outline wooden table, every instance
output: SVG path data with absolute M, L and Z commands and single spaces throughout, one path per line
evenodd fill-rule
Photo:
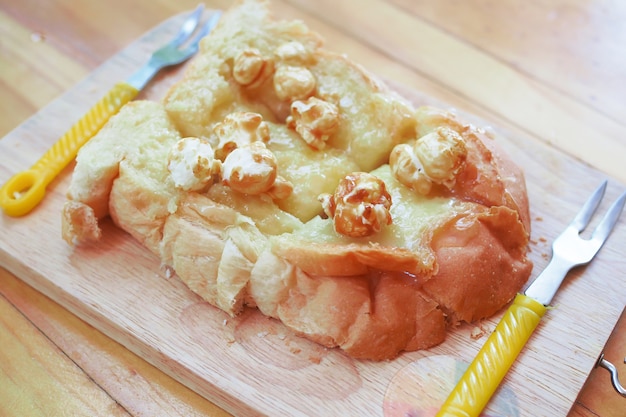
M 626 6 L 617 2 L 566 0 L 531 2 L 516 0 L 493 1 L 415 0 L 367 1 L 348 0 L 318 1 L 293 0 L 273 2 L 278 15 L 301 18 L 325 37 L 334 50 L 344 51 L 383 77 L 421 91 L 455 107 L 547 143 L 605 172 L 622 184 L 626 183 L 626 143 L 623 116 L 626 112 L 626 64 L 622 47 L 626 42 Z M 0 267 L 0 414 L 16 416 L 63 415 L 143 415 L 226 416 L 225 412 L 161 372 Z M 0 138 L 91 72 L 119 50 L 167 17 L 194 8 L 194 0 L 129 1 L 7 0 L 0 2 Z M 594 369 L 569 415 L 574 416 L 624 416 L 626 401 L 612 389 L 606 370 Z M 622 315 L 605 349 L 606 356 L 626 376 L 626 314 Z M 230 1 L 206 1 L 208 7 L 225 8 Z M 609 146 L 616 152 L 599 152 Z

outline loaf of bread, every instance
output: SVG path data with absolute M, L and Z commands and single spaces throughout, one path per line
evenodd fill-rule
M 273 20 L 265 0 L 241 0 L 225 13 L 213 32 L 202 41 L 200 51 L 162 101 L 129 102 L 79 153 L 63 212 L 63 236 L 71 245 L 104 239 L 97 222 L 107 216 L 151 251 L 195 293 L 234 317 L 245 308 L 257 308 L 297 333 L 330 348 L 338 347 L 357 359 L 385 360 L 402 352 L 428 348 L 444 341 L 447 329 L 462 321 L 471 322 L 494 314 L 514 297 L 529 277 L 532 265 L 526 256 L 530 227 L 528 202 L 523 173 L 486 131 L 460 120 L 452 113 L 431 107 L 416 107 L 345 56 L 325 50 L 321 37 L 298 21 Z

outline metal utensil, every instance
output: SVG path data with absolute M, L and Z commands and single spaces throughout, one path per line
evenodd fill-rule
M 538 324 L 566 275 L 573 267 L 589 263 L 600 249 L 617 222 L 626 202 L 626 191 L 612 204 L 607 213 L 593 232 L 590 239 L 583 239 L 579 234 L 585 229 L 603 197 L 608 181 L 604 181 L 589 198 L 575 218 L 555 240 L 552 246 L 552 259 L 544 270 L 526 290 L 523 294 L 518 294 L 488 339 L 446 400 L 436 417 L 452 416 L 463 417 L 478 416 L 486 405 Z
M 28 213 L 43 199 L 47 185 L 74 159 L 79 149 L 104 126 L 106 122 L 128 102 L 132 100 L 162 68 L 179 64 L 187 60 L 197 52 L 199 41 L 210 32 L 221 16 L 221 12 L 215 11 L 194 37 L 184 46 L 199 25 L 205 6 L 201 4 L 188 16 L 173 39 L 168 43 L 153 53 L 147 63 L 124 82 L 118 83 L 56 142 L 32 167 L 15 175 L 0 188 L 0 205 L 9 216 L 22 216 Z

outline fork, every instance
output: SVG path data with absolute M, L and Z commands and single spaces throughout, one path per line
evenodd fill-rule
M 540 321 L 565 277 L 572 268 L 589 263 L 602 247 L 617 222 L 626 202 L 626 191 L 615 201 L 588 239 L 582 238 L 580 234 L 588 225 L 603 197 L 608 182 L 604 181 L 590 196 L 574 219 L 554 241 L 552 247 L 552 257 L 548 265 L 523 294 L 518 294 L 488 339 L 444 403 L 436 417 L 452 416 L 463 417 L 478 416 L 486 405 Z
M 197 52 L 200 40 L 210 32 L 221 16 L 221 12 L 215 11 L 192 39 L 190 38 L 198 26 L 204 11 L 204 5 L 200 4 L 185 20 L 172 40 L 153 53 L 147 63 L 125 81 L 116 84 L 77 122 L 29 169 L 16 174 L 0 188 L 0 205 L 9 216 L 22 216 L 30 212 L 43 199 L 47 185 L 75 158 L 79 149 L 105 125 L 108 120 L 137 95 L 160 70 L 166 67 L 180 64 L 187 60 Z

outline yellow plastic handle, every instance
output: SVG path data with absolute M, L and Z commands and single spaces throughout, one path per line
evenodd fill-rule
M 506 312 L 497 326 L 457 384 L 438 413 L 435 417 L 475 417 L 479 416 L 540 321 L 547 308 L 532 298 L 518 293 L 513 303 Z
M 100 130 L 109 119 L 138 94 L 138 90 L 129 84 L 122 82 L 117 84 L 76 123 L 29 169 L 15 175 L 0 188 L 0 205 L 9 216 L 22 216 L 30 212 L 43 199 L 47 185 L 75 158 L 79 149 Z

